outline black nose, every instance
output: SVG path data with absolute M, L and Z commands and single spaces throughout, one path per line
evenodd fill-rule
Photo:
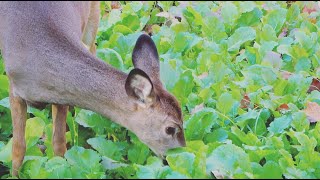
M 166 165 L 168 165 L 168 163 L 165 157 L 163 160 L 163 164 Z

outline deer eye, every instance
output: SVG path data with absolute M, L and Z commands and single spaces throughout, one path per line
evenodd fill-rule
M 175 134 L 176 128 L 172 127 L 166 127 L 166 132 L 168 135 L 172 135 L 173 136 Z

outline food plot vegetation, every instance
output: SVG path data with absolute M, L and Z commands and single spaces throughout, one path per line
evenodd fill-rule
M 318 122 L 320 118 L 320 10 L 318 2 L 181 2 L 177 1 L 165 2 L 130 2 L 126 1 L 116 2 L 101 2 L 101 18 L 97 40 L 97 57 L 121 71 L 128 72 L 133 68 L 131 57 L 133 48 L 139 35 L 144 32 L 150 34 L 158 49 L 161 67 L 161 79 L 165 86 L 178 100 L 182 107 L 187 147 L 170 150 L 167 154 L 165 163 L 159 158 L 131 132 L 96 113 L 76 107 L 69 112 L 67 119 L 67 134 L 68 150 L 64 157 L 54 157 L 51 143 L 52 133 L 52 118 L 49 106 L 42 111 L 29 107 L 26 134 L 27 150 L 23 165 L 19 173 L 20 178 L 320 178 L 320 126 Z M 0 60 L 0 178 L 10 178 L 12 135 L 11 119 L 8 95 L 9 85 L 2 58 Z

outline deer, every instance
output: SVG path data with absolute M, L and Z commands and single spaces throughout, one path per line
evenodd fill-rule
M 160 70 L 159 55 L 155 43 L 149 35 L 142 33 L 138 38 L 132 52 L 132 62 L 134 67 L 128 74 L 113 67 L 95 56 L 96 49 L 95 41 L 100 19 L 100 2 L 24 2 L 0 2 L 0 47 L 5 66 L 5 70 L 9 80 L 10 91 L 9 92 L 10 106 L 13 128 L 12 161 L 12 175 L 17 177 L 24 158 L 26 149 L 25 130 L 27 115 L 27 106 L 35 107 L 40 109 L 49 104 L 52 108 L 53 136 L 52 141 L 55 155 L 63 157 L 66 151 L 66 118 L 70 105 L 96 112 L 131 131 L 159 157 L 164 158 L 167 150 L 186 146 L 184 134 L 182 113 L 180 104 L 174 96 L 166 90 L 160 79 Z

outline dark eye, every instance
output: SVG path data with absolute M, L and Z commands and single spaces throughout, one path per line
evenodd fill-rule
M 166 133 L 169 135 L 174 135 L 175 134 L 176 128 L 172 127 L 167 127 L 166 129 Z

